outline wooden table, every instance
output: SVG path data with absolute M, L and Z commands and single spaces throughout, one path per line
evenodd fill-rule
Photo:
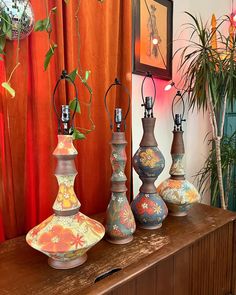
M 72 270 L 54 270 L 47 265 L 47 257 L 29 247 L 26 243 L 23 236 L 0 244 L 0 295 L 26 295 L 77 294 L 81 295 L 85 294 L 140 295 L 224 295 L 231 294 L 236 295 L 236 274 L 235 270 L 236 262 L 236 229 L 235 225 L 236 215 L 231 212 L 198 204 L 191 209 L 187 217 L 174 217 L 168 216 L 161 229 L 151 231 L 138 229 L 132 242 L 126 245 L 113 245 L 103 240 L 88 252 L 89 258 L 85 264 Z M 95 279 L 101 275 L 114 269 L 119 270 L 95 283 Z

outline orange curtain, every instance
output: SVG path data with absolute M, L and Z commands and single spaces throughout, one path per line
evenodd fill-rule
M 15 73 L 11 82 L 17 92 L 14 99 L 8 97 L 4 91 L 0 89 L 0 223 L 0 239 L 11 238 L 24 233 L 29 229 L 47 217 L 52 213 L 52 206 L 57 193 L 57 184 L 54 172 L 56 163 L 52 153 L 56 145 L 57 126 L 52 106 L 51 99 L 54 86 L 63 68 L 70 72 L 78 67 L 78 56 L 80 52 L 81 67 L 83 71 L 91 70 L 89 82 L 93 90 L 93 97 L 92 114 L 96 128 L 94 132 L 90 133 L 84 141 L 77 141 L 75 145 L 78 151 L 77 165 L 78 173 L 75 186 L 76 193 L 82 204 L 81 211 L 87 214 L 99 213 L 105 210 L 110 196 L 110 182 L 111 170 L 109 158 L 111 133 L 103 101 L 106 88 L 118 77 L 131 90 L 131 0 L 123 1 L 112 1 L 106 0 L 101 4 L 97 0 L 85 1 L 70 1 L 67 5 L 62 1 L 46 1 L 50 7 L 57 6 L 57 14 L 51 18 L 53 28 L 52 39 L 58 46 L 47 71 L 43 70 L 44 57 L 49 47 L 47 36 L 45 32 L 33 32 L 29 38 L 21 41 L 20 60 L 21 64 Z M 13 42 L 8 42 L 6 50 L 7 54 L 5 62 L 0 62 L 0 73 L 1 83 L 6 80 L 14 65 L 15 53 L 15 46 Z M 127 151 L 128 159 L 126 172 L 128 177 L 127 187 L 131 189 L 131 111 L 127 120 L 127 138 L 128 142 Z M 116 105 L 127 109 L 127 99 L 124 93 L 114 90 L 108 100 L 111 113 Z M 73 89 L 62 84 L 59 90 L 57 98 L 59 104 L 63 104 L 74 98 Z M 31 0 L 36 20 L 45 18 L 45 7 L 43 1 Z M 77 126 L 88 128 L 89 124 L 86 104 L 81 104 L 82 113 L 75 122 Z M 79 99 L 84 102 L 88 101 L 88 94 L 82 85 L 77 80 L 77 85 L 79 89 Z M 79 27 L 80 31 L 79 42 L 76 28 L 75 13 L 78 7 L 80 2 L 79 16 Z

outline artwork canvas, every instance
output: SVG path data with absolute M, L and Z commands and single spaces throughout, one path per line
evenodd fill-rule
M 133 73 L 145 75 L 148 71 L 153 75 L 159 78 L 170 80 L 172 75 L 172 29 L 173 7 L 172 1 L 168 0 L 134 0 L 133 3 Z

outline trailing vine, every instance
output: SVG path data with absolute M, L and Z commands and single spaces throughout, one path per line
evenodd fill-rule
M 6 81 L 2 83 L 2 87 L 5 88 L 8 93 L 13 97 L 15 97 L 15 91 L 12 87 L 10 82 L 14 73 L 16 70 L 20 65 L 19 59 L 20 45 L 20 38 L 22 22 L 22 19 L 29 3 L 29 0 L 28 0 L 25 5 L 21 16 L 19 20 L 19 24 L 17 30 L 18 31 L 17 38 L 16 56 L 16 60 L 15 65 L 12 70 L 8 77 L 7 81 Z M 10 17 L 3 11 L 1 11 L 0 14 L 1 25 L 0 32 L 0 52 L 1 56 L 6 54 L 4 51 L 6 43 L 6 38 L 7 38 L 11 39 L 12 35 L 12 25 Z M 3 0 L 0 1 L 4 3 L 5 7 L 6 5 Z M 0 55 L 0 60 L 4 60 L 3 59 Z
M 77 78 L 85 87 L 89 94 L 89 101 L 87 102 L 79 100 L 79 104 L 76 105 L 75 100 L 71 100 L 69 104 L 71 110 L 75 110 L 76 106 L 76 112 L 80 114 L 81 113 L 80 104 L 86 105 L 88 112 L 88 117 L 90 124 L 89 128 L 80 127 L 74 128 L 73 135 L 74 139 L 82 139 L 86 138 L 86 135 L 91 132 L 95 129 L 95 125 L 92 118 L 91 109 L 93 94 L 92 88 L 88 83 L 88 81 L 91 71 L 87 70 L 84 73 L 81 66 L 80 57 L 80 51 L 81 45 L 80 40 L 80 36 L 79 17 L 78 17 L 80 6 L 80 0 L 77 0 L 78 2 L 77 8 L 75 14 L 76 28 L 78 44 L 78 65 L 76 69 L 70 73 L 70 77 L 73 81 Z M 48 35 L 49 48 L 45 55 L 44 64 L 44 70 L 46 71 L 54 54 L 58 46 L 52 39 L 52 23 L 51 18 L 56 14 L 57 10 L 56 6 L 49 10 L 48 5 L 48 1 L 44 0 L 44 3 L 46 15 L 44 19 L 37 20 L 34 26 L 34 32 L 46 32 Z M 10 40 L 11 38 L 12 26 L 10 17 L 4 11 L 0 11 L 0 18 L 2 25 L 0 29 L 0 59 L 2 59 L 1 55 L 5 55 L 4 50 L 7 36 Z M 20 18 L 20 23 L 18 27 L 18 33 L 16 59 L 16 63 L 14 67 L 7 80 L 2 83 L 2 87 L 4 87 L 12 97 L 15 97 L 15 91 L 12 87 L 10 83 L 12 77 L 14 73 L 20 64 L 19 60 L 20 42 L 21 22 Z M 28 5 L 29 1 L 28 0 L 24 8 L 21 18 L 22 18 Z M 68 5 L 71 0 L 63 0 Z M 101 3 L 105 0 L 96 0 Z

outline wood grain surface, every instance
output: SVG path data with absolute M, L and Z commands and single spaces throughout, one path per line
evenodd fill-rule
M 187 217 L 176 217 L 170 216 L 165 220 L 161 229 L 155 230 L 137 230 L 131 243 L 126 245 L 114 245 L 103 240 L 88 252 L 88 261 L 83 265 L 71 270 L 54 270 L 47 265 L 47 257 L 29 247 L 26 243 L 23 236 L 0 244 L 0 294 L 4 295 L 73 294 L 95 294 L 130 295 L 134 294 L 183 295 L 224 295 L 232 289 L 232 294 L 236 295 L 235 284 L 232 280 L 232 273 L 235 280 L 235 252 L 233 243 L 235 247 L 235 233 L 234 222 L 236 215 L 230 212 L 204 205 L 195 204 Z M 99 276 L 114 269 L 121 270 L 95 283 L 95 279 Z

